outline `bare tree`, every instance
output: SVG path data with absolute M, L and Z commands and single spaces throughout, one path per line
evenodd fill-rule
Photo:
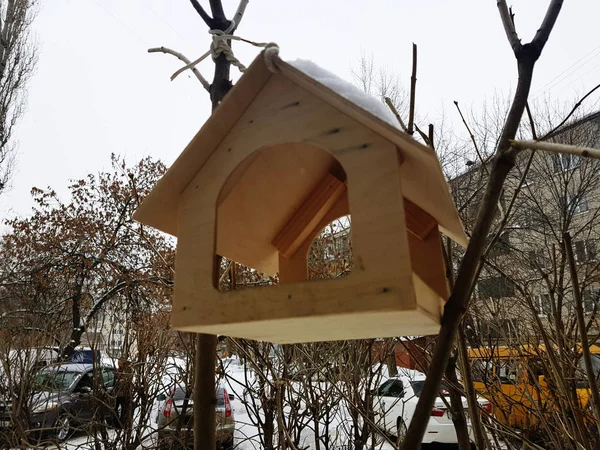
M 15 143 L 13 137 L 14 126 L 25 111 L 25 101 L 26 85 L 35 68 L 37 57 L 36 47 L 31 34 L 31 25 L 36 13 L 37 0 L 1 0 L 0 5 L 0 194 L 6 187 L 14 166 L 15 156 Z
M 541 26 L 530 43 L 522 44 L 515 29 L 514 23 L 505 1 L 499 0 L 498 7 L 508 40 L 516 58 L 519 77 L 514 97 L 500 137 L 492 164 L 483 202 L 480 209 L 470 242 L 458 272 L 454 290 L 445 306 L 438 342 L 423 391 L 403 444 L 403 448 L 410 449 L 419 447 L 445 371 L 461 321 L 467 310 L 473 286 L 479 272 L 480 260 L 486 248 L 488 234 L 492 226 L 505 179 L 514 166 L 517 152 L 510 142 L 515 137 L 526 106 L 536 61 L 540 56 L 555 23 L 562 6 L 562 0 L 553 0 L 549 6 Z

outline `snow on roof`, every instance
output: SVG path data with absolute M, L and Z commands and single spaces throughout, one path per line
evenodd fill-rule
M 399 128 L 398 122 L 395 116 L 383 102 L 369 95 L 356 86 L 346 81 L 334 74 L 318 66 L 311 61 L 298 59 L 294 61 L 288 61 L 286 62 L 353 103 L 354 103 L 363 109 L 393 126 Z

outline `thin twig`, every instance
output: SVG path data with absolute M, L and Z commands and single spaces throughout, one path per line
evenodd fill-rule
M 398 121 L 400 125 L 402 130 L 408 134 L 408 130 L 392 101 L 389 97 L 385 97 L 385 102 L 395 116 Z
M 480 151 L 475 138 L 463 114 L 457 101 L 453 101 L 458 111 L 463 123 L 468 131 L 470 138 L 473 144 L 477 155 L 487 175 L 489 176 L 489 171 Z
M 187 65 L 191 65 L 191 61 L 185 56 L 181 53 L 166 47 L 149 48 L 147 53 L 161 53 L 168 54 L 172 55 L 176 57 Z M 198 69 L 195 66 L 190 68 L 194 74 L 200 82 L 205 89 L 210 92 L 210 85 L 206 79 L 202 76 Z
M 526 104 L 526 110 L 531 129 L 532 136 L 533 140 L 538 140 L 537 135 L 535 124 L 530 108 L 528 101 Z
M 426 134 L 415 124 L 414 126 L 416 131 L 417 131 L 425 143 L 427 145 L 433 148 L 433 146 L 430 142 L 428 135 Z
M 413 128 L 414 122 L 415 107 L 416 85 L 417 63 L 417 46 L 413 42 L 412 51 L 412 66 L 411 85 L 410 98 L 409 113 L 408 130 L 408 134 L 412 135 L 414 132 Z
M 600 89 L 600 84 L 598 84 L 582 97 L 574 106 L 567 116 L 555 127 L 540 139 L 543 140 L 550 137 L 560 129 L 568 120 L 588 97 L 593 94 L 596 90 Z

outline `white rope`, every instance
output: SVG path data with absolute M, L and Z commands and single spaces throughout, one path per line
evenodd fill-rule
M 235 21 L 232 21 L 229 27 L 225 30 L 209 30 L 209 34 L 211 34 L 212 38 L 210 49 L 197 59 L 178 70 L 170 77 L 172 81 L 179 75 L 185 71 L 193 68 L 198 64 L 211 55 L 214 61 L 221 55 L 225 55 L 225 57 L 231 64 L 239 69 L 242 73 L 247 69 L 234 55 L 228 41 L 235 40 L 245 42 L 254 46 L 273 50 L 269 52 L 268 64 L 271 64 L 271 58 L 273 51 L 278 52 L 278 45 L 272 42 L 265 43 L 265 42 L 260 43 L 252 41 L 230 34 L 235 28 Z

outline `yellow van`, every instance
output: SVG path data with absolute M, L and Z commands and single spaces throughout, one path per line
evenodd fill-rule
M 545 346 L 524 345 L 515 347 L 502 346 L 473 348 L 468 350 L 475 389 L 493 404 L 495 417 L 501 422 L 512 427 L 527 429 L 535 428 L 544 415 L 557 410 L 558 406 L 553 394 L 554 390 L 549 384 L 545 367 L 549 367 Z M 585 376 L 578 376 L 575 382 L 577 395 L 581 408 L 587 408 L 591 394 Z M 592 362 L 597 381 L 600 374 L 600 346 L 594 345 L 589 348 L 592 354 Z M 579 374 L 585 373 L 581 356 L 578 363 Z

